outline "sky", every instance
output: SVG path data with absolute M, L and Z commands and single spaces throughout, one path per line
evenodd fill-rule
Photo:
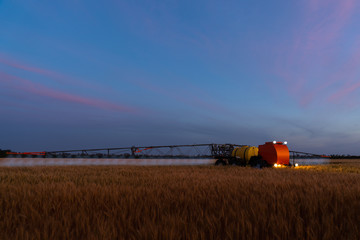
M 253 1 L 249 0 L 225 1 L 174 1 L 113 1 L 72 0 L 54 1 L 0 0 L 0 148 L 16 151 L 45 151 L 90 148 L 207 143 L 231 143 L 257 146 L 267 141 L 287 141 L 290 150 L 330 154 L 360 154 L 360 2 L 356 0 L 301 0 Z

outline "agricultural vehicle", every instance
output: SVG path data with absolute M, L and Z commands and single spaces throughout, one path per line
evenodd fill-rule
M 230 156 L 226 156 L 221 157 L 216 161 L 215 165 L 228 165 L 226 164 L 244 166 L 249 165 L 253 167 L 268 167 L 272 166 L 276 167 L 287 166 L 291 166 L 290 161 L 290 152 L 287 146 L 287 142 L 278 142 L 274 141 L 272 142 L 267 142 L 264 144 L 257 147 L 253 146 L 247 146 L 235 147 L 232 151 Z

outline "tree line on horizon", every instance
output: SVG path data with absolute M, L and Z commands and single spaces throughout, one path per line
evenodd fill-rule
M 5 153 L 10 152 L 12 151 L 8 149 L 9 150 L 4 150 L 0 149 L 0 157 L 5 157 L 8 155 Z
M 360 155 L 347 155 L 343 154 L 343 155 L 336 154 L 334 155 L 330 155 L 330 158 L 333 159 L 360 159 Z

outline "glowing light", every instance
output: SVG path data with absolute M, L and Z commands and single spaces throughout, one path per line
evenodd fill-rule
M 284 144 L 287 145 L 287 141 L 284 141 Z
M 276 144 L 278 142 L 274 141 L 273 140 L 273 144 Z
M 298 163 L 295 163 L 295 167 L 298 167 L 299 166 Z
M 274 167 L 278 167 L 278 163 L 277 165 L 275 162 Z

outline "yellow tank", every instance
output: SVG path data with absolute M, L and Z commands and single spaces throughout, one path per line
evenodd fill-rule
M 233 150 L 232 155 L 232 157 L 236 157 L 242 159 L 244 158 L 244 153 L 245 149 L 249 146 L 243 146 L 241 147 L 237 147 Z
M 258 156 L 258 149 L 257 147 L 249 146 L 241 146 L 243 147 L 238 148 L 240 147 L 235 148 L 232 153 L 232 157 L 234 157 L 241 160 L 245 160 L 246 164 L 248 163 L 252 156 Z
M 248 147 L 245 151 L 244 156 L 246 157 L 244 157 L 246 161 L 247 164 L 251 158 L 251 157 L 256 156 L 258 156 L 258 151 L 259 151 L 257 147 L 251 146 L 253 147 Z

